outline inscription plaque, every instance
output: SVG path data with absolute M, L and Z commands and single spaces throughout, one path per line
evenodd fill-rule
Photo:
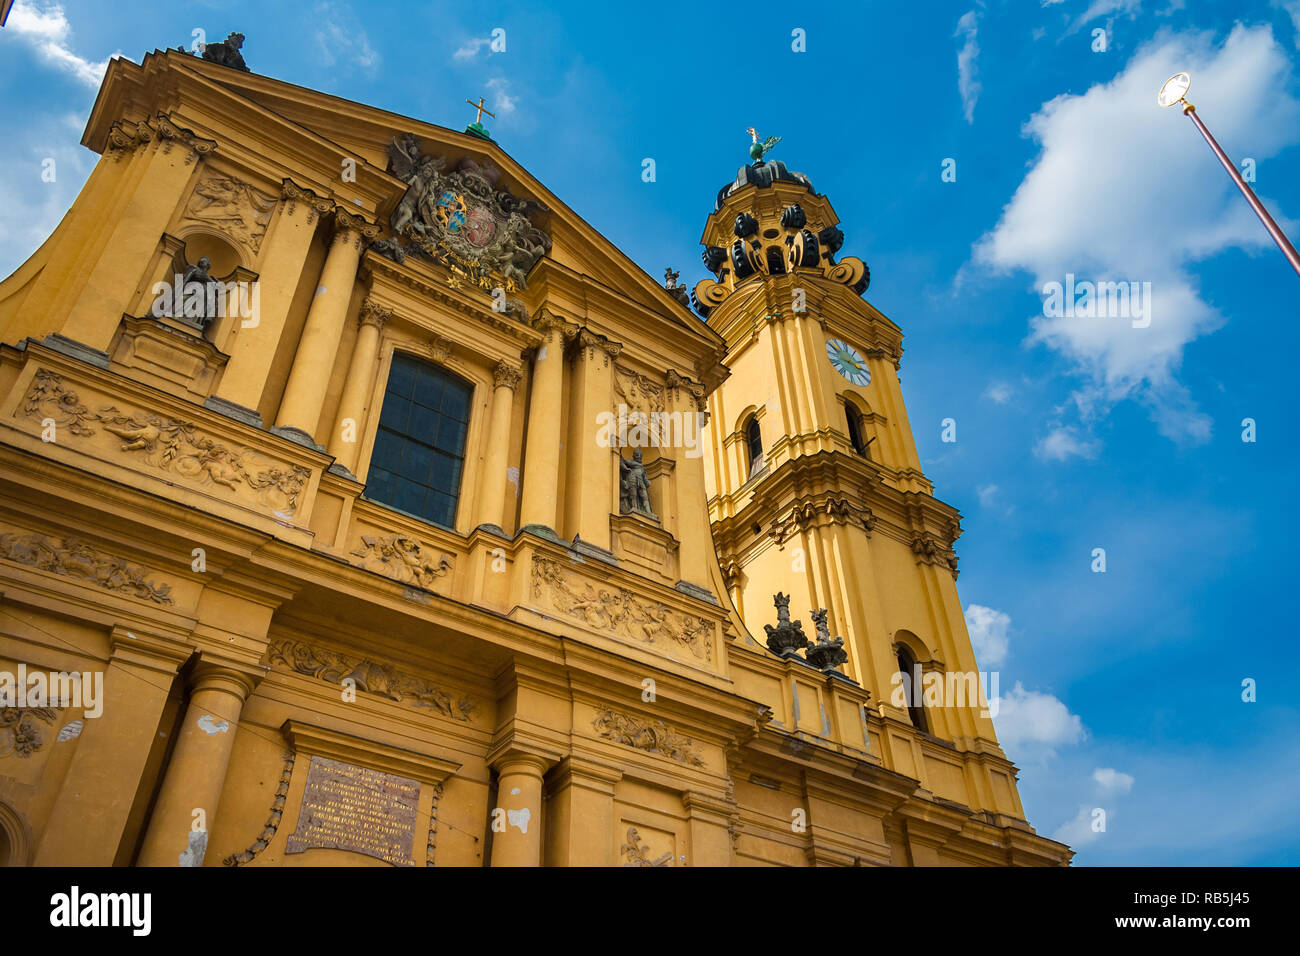
M 420 786 L 415 780 L 313 755 L 310 764 L 296 831 L 288 837 L 286 853 L 297 853 L 316 848 L 340 849 L 373 857 L 397 866 L 415 866 L 412 854 Z

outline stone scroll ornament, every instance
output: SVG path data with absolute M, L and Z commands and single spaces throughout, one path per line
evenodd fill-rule
M 848 255 L 836 263 L 835 255 L 843 245 L 844 234 L 837 226 L 828 226 L 815 233 L 809 229 L 807 214 L 796 202 L 783 209 L 775 228 L 770 228 L 746 211 L 738 214 L 733 225 L 734 240 L 730 247 L 706 246 L 702 254 L 703 264 L 717 279 L 700 281 L 692 292 L 692 301 L 698 313 L 705 318 L 732 293 L 739 283 L 755 275 L 778 275 L 807 270 L 817 271 L 826 279 L 846 286 L 859 295 L 864 294 L 870 282 L 870 271 L 866 262 Z M 776 233 L 776 238 L 765 238 L 768 233 Z
M 497 185 L 502 171 L 466 156 L 449 172 L 445 158 L 425 155 L 414 133 L 395 137 L 388 149 L 388 171 L 409 186 L 390 219 L 391 236 L 372 244 L 371 249 L 399 263 L 412 254 L 445 265 L 451 272 L 450 284 L 455 286 L 466 282 L 486 290 L 501 288 L 510 293 L 526 288 L 528 271 L 551 249 L 551 237 L 532 222 L 532 217 L 548 209 L 538 201 L 519 198 Z

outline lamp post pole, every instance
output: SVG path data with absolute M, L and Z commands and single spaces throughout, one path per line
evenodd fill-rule
M 1296 273 L 1300 276 L 1300 255 L 1279 226 L 1238 171 L 1234 164 L 1219 145 L 1197 113 L 1195 106 L 1184 98 L 1190 84 L 1190 77 L 1184 73 L 1170 78 L 1162 88 L 1158 101 L 1162 107 L 1182 103 L 1184 115 L 1189 116 L 1269 233 Z

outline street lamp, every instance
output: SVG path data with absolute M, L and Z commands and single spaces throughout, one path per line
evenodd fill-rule
M 1181 103 L 1184 114 L 1190 117 L 1261 221 L 1296 273 L 1300 276 L 1300 255 L 1245 181 L 1199 117 L 1193 104 L 1186 101 L 1185 97 L 1190 87 L 1190 77 L 1186 72 L 1175 74 L 1165 82 L 1158 95 L 1158 102 L 1161 107 L 1169 107 Z

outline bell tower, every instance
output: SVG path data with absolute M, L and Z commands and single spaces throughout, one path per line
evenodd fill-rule
M 959 513 L 939 499 L 922 471 L 900 387 L 902 330 L 864 298 L 871 276 L 863 260 L 840 252 L 846 241 L 829 198 L 817 192 L 808 177 L 762 155 L 775 141 L 760 145 L 755 134 L 754 163 L 741 167 L 734 181 L 723 186 L 705 225 L 703 261 L 713 276 L 694 288 L 694 307 L 724 339 L 730 377 L 710 395 L 711 439 L 705 451 L 710 521 L 729 593 L 751 635 L 779 620 L 774 595 L 788 595 L 790 616 L 810 623 L 825 609 L 825 629 L 843 639 L 848 658 L 839 670 L 871 692 L 867 711 L 880 717 L 879 754 L 884 767 L 919 779 L 923 788 L 976 809 L 1024 820 L 1012 766 L 999 749 L 956 588 Z M 997 696 L 997 686 L 983 686 L 987 696 Z M 751 651 L 774 653 L 756 643 Z

